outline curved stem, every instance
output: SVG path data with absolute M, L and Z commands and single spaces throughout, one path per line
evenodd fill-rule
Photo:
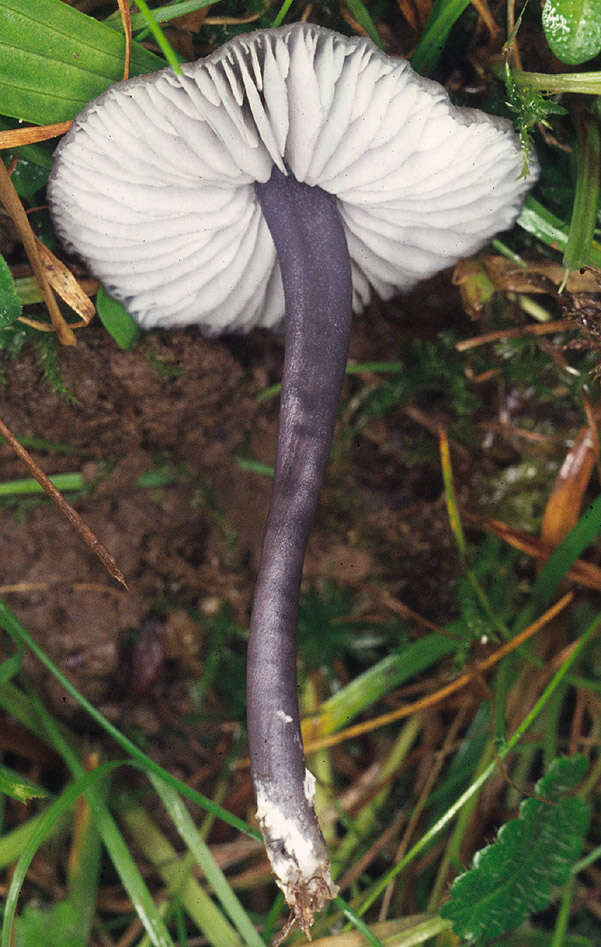
M 268 183 L 254 185 L 277 250 L 284 287 L 286 307 L 286 338 L 275 477 L 251 619 L 247 677 L 248 727 L 252 776 L 257 798 L 258 816 L 270 860 L 278 882 L 302 927 L 308 929 L 315 911 L 337 892 L 331 881 L 326 847 L 315 814 L 313 802 L 313 778 L 305 769 L 297 695 L 296 630 L 299 594 L 305 550 L 328 459 L 348 350 L 352 298 L 350 262 L 344 231 L 335 198 L 318 188 L 303 184 L 275 169 Z

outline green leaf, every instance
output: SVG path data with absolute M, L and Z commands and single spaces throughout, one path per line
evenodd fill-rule
M 568 269 L 578 269 L 585 266 L 590 254 L 595 232 L 599 202 L 601 163 L 601 135 L 599 125 L 595 119 L 579 113 L 575 118 L 578 138 L 575 152 L 577 165 L 576 184 L 568 239 L 563 258 L 564 266 Z
M 557 250 L 564 251 L 568 243 L 569 231 L 568 225 L 562 221 L 530 195 L 528 195 L 517 221 L 518 225 L 552 248 Z M 601 267 L 601 246 L 597 241 L 593 241 L 586 261 L 587 265 Z
M 49 909 L 33 903 L 26 905 L 21 916 L 16 919 L 15 928 L 15 947 L 29 947 L 34 944 L 43 944 L 47 947 L 86 947 L 77 929 L 77 919 L 72 907 L 68 902 L 63 901 L 56 904 Z
M 0 254 L 0 329 L 5 328 L 13 324 L 17 319 L 21 312 L 21 302 L 15 290 L 14 284 L 10 270 L 4 258 Z
M 99 317 L 105 328 L 122 349 L 127 350 L 132 348 L 139 334 L 139 329 L 136 323 L 122 305 L 107 294 L 101 285 L 98 291 L 96 299 L 96 306 Z
M 150 775 L 150 780 L 170 816 L 171 821 L 188 848 L 214 893 L 244 939 L 245 947 L 265 947 L 263 941 L 214 858 L 209 847 L 204 841 L 191 816 L 178 793 L 157 776 Z M 225 940 L 218 940 L 217 943 L 225 943 Z
M 19 158 L 11 175 L 11 179 L 19 196 L 30 204 L 34 204 L 37 193 L 46 185 L 48 177 L 48 169 L 44 168 L 39 165 L 28 160 L 20 154 L 19 149 L 5 154 L 9 162 L 14 158 Z
M 0 0 L 0 101 L 3 114 L 38 124 L 61 122 L 73 118 L 89 100 L 100 94 L 110 85 L 123 77 L 124 37 L 106 25 L 57 0 Z M 131 75 L 158 70 L 166 64 L 159 58 L 135 42 L 132 47 Z
M 26 802 L 33 798 L 44 798 L 49 795 L 45 790 L 38 786 L 1 764 L 0 765 L 0 793 L 3 793 L 21 802 Z
M 199 10 L 208 6 L 213 6 L 221 0 L 181 0 L 177 2 L 173 1 L 169 5 L 152 10 L 153 21 L 158 24 L 168 22 L 174 19 Z M 148 23 L 147 17 L 142 13 L 132 13 L 131 18 L 131 25 L 133 33 L 145 29 Z M 116 11 L 104 21 L 114 29 L 122 30 L 120 12 Z
M 378 47 L 383 48 L 383 44 L 373 20 L 362 0 L 347 0 L 346 6 L 351 14 L 364 29 L 369 37 Z
M 56 143 L 47 141 L 42 143 L 18 146 L 12 151 L 5 152 L 5 163 L 8 164 L 13 157 L 17 157 L 19 160 L 23 159 L 44 169 L 48 172 L 52 169 L 53 163 L 53 151 Z M 0 116 L 0 131 L 19 128 L 19 122 L 14 119 L 10 119 Z M 0 62 L 0 77 L 3 75 L 1 61 Z
M 563 62 L 571 65 L 583 63 L 595 57 L 601 50 L 601 0 L 546 0 L 542 15 L 542 22 L 548 45 L 556 56 Z
M 451 900 L 442 907 L 440 916 L 452 921 L 455 935 L 478 943 L 516 928 L 530 913 L 544 909 L 550 901 L 552 887 L 566 882 L 573 864 L 579 856 L 588 824 L 588 809 L 585 801 L 566 794 L 578 787 L 586 772 L 588 762 L 584 756 L 578 755 L 574 757 L 554 759 L 546 776 L 539 780 L 535 787 L 536 798 L 529 798 L 521 804 L 519 817 L 507 823 L 500 831 L 496 842 L 475 854 L 472 869 L 457 878 L 451 887 Z
M 435 0 L 429 17 L 411 60 L 413 68 L 418 72 L 424 75 L 429 75 L 435 67 L 452 28 L 469 4 L 469 0 Z

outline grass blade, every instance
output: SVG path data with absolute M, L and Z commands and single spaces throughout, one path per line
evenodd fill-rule
M 75 803 L 77 798 L 94 786 L 121 763 L 113 762 L 104 764 L 97 769 L 80 777 L 69 787 L 60 796 L 44 813 L 35 824 L 23 849 L 14 870 L 5 903 L 2 933 L 0 943 L 1 947 L 11 947 L 11 933 L 19 894 L 29 867 L 40 845 L 51 835 L 60 819 Z
M 106 719 L 74 686 L 50 659 L 21 624 L 4 602 L 0 598 L 0 623 L 19 646 L 25 644 L 62 686 L 103 730 L 110 735 L 143 770 L 159 776 L 190 800 L 250 837 L 256 839 L 261 839 L 260 833 L 245 822 L 174 777 L 142 751 L 117 728 Z
M 264 947 L 264 942 L 256 930 L 207 846 L 178 794 L 162 780 L 151 774 L 150 780 L 168 812 L 173 823 L 207 879 L 222 906 L 236 926 L 247 947 Z
M 432 10 L 411 61 L 413 68 L 418 72 L 425 75 L 429 75 L 436 65 L 452 27 L 463 13 L 469 4 L 470 0 L 435 0 Z

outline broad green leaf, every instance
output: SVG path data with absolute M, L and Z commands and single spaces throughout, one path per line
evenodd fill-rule
M 3 114 L 38 124 L 61 122 L 73 118 L 86 103 L 122 77 L 125 38 L 110 27 L 57 0 L 0 0 L 0 106 Z M 132 49 L 131 75 L 155 71 L 166 64 L 159 58 L 134 42 Z
M 122 304 L 112 298 L 101 286 L 98 291 L 96 299 L 96 306 L 99 317 L 105 328 L 122 349 L 127 350 L 132 348 L 139 334 L 139 328 Z
M 13 324 L 17 319 L 21 312 L 21 302 L 15 290 L 14 284 L 10 270 L 4 258 L 0 254 L 0 329 L 4 328 Z
M 18 160 L 11 175 L 11 179 L 19 196 L 31 205 L 35 203 L 35 199 L 38 192 L 46 186 L 48 178 L 48 169 L 42 167 L 38 164 L 31 162 L 21 155 L 19 151 L 15 150 L 14 152 L 8 152 L 6 156 L 10 162 L 14 156 Z
M 522 802 L 519 817 L 502 826 L 496 842 L 475 854 L 472 869 L 457 878 L 451 887 L 451 900 L 441 907 L 441 916 L 452 921 L 454 933 L 470 942 L 480 943 L 514 929 L 531 913 L 544 909 L 550 901 L 552 886 L 563 884 L 568 879 L 572 865 L 579 856 L 588 824 L 588 809 L 585 801 L 566 794 L 577 788 L 586 773 L 587 761 L 583 755 L 554 759 L 546 776 L 536 783 L 535 796 Z
M 583 63 L 595 57 L 601 50 L 601 0 L 546 0 L 542 14 L 542 21 L 548 45 L 556 56 L 564 63 L 572 65 Z

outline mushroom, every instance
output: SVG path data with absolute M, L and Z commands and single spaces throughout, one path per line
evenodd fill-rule
M 252 613 L 248 658 L 248 731 L 258 819 L 276 879 L 301 927 L 308 933 L 314 914 L 337 893 L 314 807 L 314 778 L 305 768 L 298 707 L 296 672 L 296 619 L 304 555 L 329 452 L 347 354 L 352 309 L 360 313 L 374 291 L 384 300 L 479 249 L 492 235 L 513 225 L 537 171 L 521 177 L 523 156 L 509 122 L 452 106 L 442 86 L 416 75 L 406 61 L 388 57 L 365 38 L 349 38 L 307 22 L 238 36 L 203 60 L 184 65 L 179 76 L 169 69 L 117 84 L 85 108 L 58 148 L 48 194 L 56 229 L 66 248 L 79 254 L 108 290 L 143 327 L 199 325 L 208 335 L 285 324 L 285 351 L 275 477 Z

